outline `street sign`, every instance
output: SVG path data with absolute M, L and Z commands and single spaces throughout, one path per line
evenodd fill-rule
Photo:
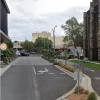
M 80 80 L 81 82 L 82 78 L 82 72 L 78 71 L 80 72 L 74 72 L 74 80 Z

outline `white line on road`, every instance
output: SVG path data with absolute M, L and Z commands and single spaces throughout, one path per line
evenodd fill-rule
M 47 73 L 50 74 L 55 74 L 53 73 Z
M 59 73 L 62 74 L 67 74 L 65 73 Z
M 34 67 L 33 68 L 35 75 L 36 73 L 36 71 Z
M 39 74 L 44 74 L 42 73 L 36 73 Z
M 96 80 L 100 80 L 100 77 L 95 77 Z

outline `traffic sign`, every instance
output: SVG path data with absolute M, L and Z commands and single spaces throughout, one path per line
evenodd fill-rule
M 3 45 L 2 43 L 0 47 L 2 50 L 6 50 L 7 49 L 7 45 L 3 43 Z

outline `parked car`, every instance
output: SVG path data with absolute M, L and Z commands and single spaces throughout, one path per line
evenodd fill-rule
M 35 52 L 32 52 L 32 54 L 35 54 Z
M 29 53 L 27 52 L 23 52 L 22 51 L 21 56 L 29 56 Z
M 16 55 L 18 56 L 21 56 L 20 51 L 16 51 Z

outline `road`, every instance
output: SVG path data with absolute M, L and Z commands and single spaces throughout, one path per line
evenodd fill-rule
M 55 100 L 64 94 L 69 91 L 75 86 L 76 82 L 77 81 L 74 81 L 72 77 L 69 76 L 55 67 L 50 63 L 43 59 L 39 57 L 18 57 L 12 64 L 11 62 L 11 66 L 1 77 L 1 100 Z
M 92 84 L 93 89 L 94 89 L 99 96 L 100 96 L 100 70 L 95 70 L 84 66 L 80 67 L 79 68 L 79 64 L 75 64 L 74 66 L 74 63 L 70 62 L 66 62 L 70 65 L 72 65 L 79 69 L 81 69 L 83 73 L 87 75 L 91 78 Z M 57 61 L 63 61 L 61 62 L 65 63 L 65 60 L 57 59 Z

